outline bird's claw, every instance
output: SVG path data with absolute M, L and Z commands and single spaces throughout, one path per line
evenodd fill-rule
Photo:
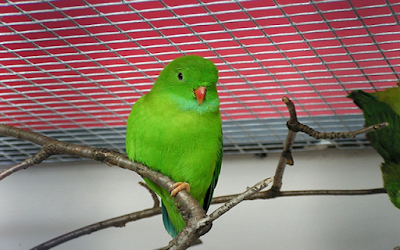
M 170 192 L 170 196 L 171 198 L 175 197 L 177 193 L 183 190 L 185 190 L 190 193 L 190 185 L 186 182 L 178 182 L 176 183 L 171 187 Z

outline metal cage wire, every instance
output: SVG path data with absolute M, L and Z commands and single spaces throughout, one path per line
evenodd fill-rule
M 225 153 L 267 153 L 282 149 L 287 130 L 285 124 L 288 116 L 286 108 L 281 99 L 285 94 L 295 102 L 300 121 L 321 131 L 348 131 L 363 127 L 363 117 L 358 109 L 346 95 L 356 89 L 372 91 L 394 86 L 400 70 L 400 33 L 399 20 L 400 4 L 399 0 L 345 1 L 266 0 L 262 1 L 126 1 L 72 0 L 68 1 L 8 1 L 1 3 L 0 60 L 0 122 L 37 131 L 61 140 L 97 147 L 113 148 L 124 152 L 125 124 L 131 105 L 150 89 L 162 68 L 171 60 L 182 55 L 197 54 L 213 61 L 219 69 L 219 91 L 223 124 Z M 37 152 L 38 146 L 6 137 L 0 137 L 0 163 L 17 162 Z M 323 143 L 340 148 L 362 148 L 369 145 L 363 136 L 354 139 L 323 141 Z M 321 142 L 299 133 L 294 146 L 297 150 L 307 149 Z M 49 161 L 77 160 L 69 156 L 60 155 L 52 157 Z

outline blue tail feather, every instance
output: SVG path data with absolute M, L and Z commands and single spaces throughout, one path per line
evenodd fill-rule
M 166 230 L 174 239 L 177 234 L 178 234 L 175 229 L 168 215 L 167 210 L 163 203 L 162 204 L 162 213 L 163 223 Z

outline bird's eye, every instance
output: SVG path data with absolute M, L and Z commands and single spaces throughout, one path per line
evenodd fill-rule
M 178 79 L 179 81 L 183 81 L 183 75 L 180 71 L 178 74 Z

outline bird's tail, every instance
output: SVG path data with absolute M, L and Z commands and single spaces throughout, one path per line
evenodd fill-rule
M 162 217 L 164 226 L 167 232 L 174 238 L 178 234 L 174 226 L 173 225 L 171 220 L 169 216 L 166 208 L 163 202 L 162 203 Z

